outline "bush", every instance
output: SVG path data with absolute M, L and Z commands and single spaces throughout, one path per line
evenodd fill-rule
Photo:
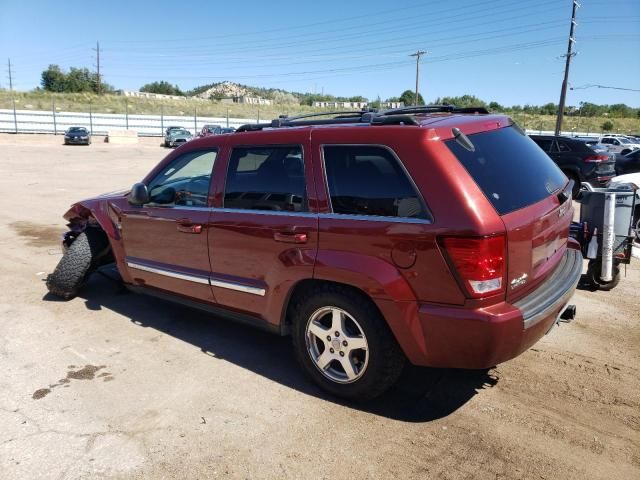
M 612 123 L 609 119 L 601 124 L 601 128 L 602 130 L 607 132 L 613 130 L 614 126 L 613 121 Z

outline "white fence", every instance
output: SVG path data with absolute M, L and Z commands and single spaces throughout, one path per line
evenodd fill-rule
M 188 116 L 112 114 L 104 113 L 61 112 L 24 110 L 0 109 L 0 132 L 17 133 L 46 133 L 61 134 L 71 126 L 80 126 L 88 128 L 94 135 L 105 135 L 109 129 L 130 129 L 138 132 L 138 136 L 163 136 L 165 129 L 169 126 L 183 126 L 195 134 L 206 124 L 215 124 L 237 128 L 242 125 L 259 122 L 255 119 L 243 118 Z M 601 136 L 595 132 L 562 132 L 567 136 Z M 526 129 L 527 134 L 553 135 L 552 131 Z
M 106 135 L 107 131 L 113 129 L 130 129 L 138 132 L 138 136 L 163 136 L 165 129 L 169 126 L 182 126 L 196 134 L 206 124 L 217 124 L 223 126 L 237 127 L 249 123 L 257 123 L 257 119 L 217 117 L 152 115 L 111 114 L 103 113 L 62 112 L 23 110 L 0 109 L 0 132 L 17 133 L 46 133 L 61 134 L 71 126 L 79 126 L 88 128 L 94 135 Z

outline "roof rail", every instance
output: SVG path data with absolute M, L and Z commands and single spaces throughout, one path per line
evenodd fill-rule
M 470 113 L 487 114 L 490 112 L 484 107 L 456 107 L 455 105 L 445 104 L 440 105 L 434 105 L 412 106 L 389 110 L 386 111 L 380 114 L 383 115 L 410 114 L 431 113 L 436 113 L 440 112 L 447 113 Z
M 422 105 L 389 110 L 380 113 L 375 109 L 348 111 L 337 111 L 310 113 L 293 116 L 282 115 L 268 123 L 248 124 L 239 127 L 236 132 L 258 131 L 267 128 L 276 128 L 300 126 L 339 124 L 399 125 L 416 125 L 420 124 L 413 115 L 427 113 L 440 113 L 486 114 L 490 112 L 484 107 L 457 107 L 453 105 Z M 332 118 L 315 118 L 333 116 Z

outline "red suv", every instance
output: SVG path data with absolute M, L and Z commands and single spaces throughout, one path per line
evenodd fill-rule
M 66 253 L 46 283 L 50 291 L 67 299 L 75 295 L 90 272 L 114 260 L 125 284 L 132 290 L 170 299 L 291 337 L 297 357 L 309 376 L 332 394 L 353 399 L 369 399 L 383 392 L 398 378 L 405 362 L 431 367 L 488 368 L 521 354 L 549 331 L 568 304 L 581 274 L 582 256 L 568 234 L 572 215 L 571 184 L 550 158 L 507 117 L 487 114 L 485 110 L 435 106 L 391 111 L 342 113 L 332 118 L 302 117 L 276 119 L 272 123 L 242 126 L 235 134 L 199 138 L 176 149 L 132 189 L 75 203 L 65 215 L 71 229 L 64 238 Z

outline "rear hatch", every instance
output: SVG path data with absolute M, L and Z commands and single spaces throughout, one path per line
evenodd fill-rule
M 454 138 L 445 142 L 472 177 L 503 221 L 506 233 L 506 277 L 505 286 L 507 300 L 513 301 L 523 296 L 547 277 L 559 262 L 566 250 L 573 210 L 568 180 L 550 157 L 516 126 L 469 135 L 472 147 Z

